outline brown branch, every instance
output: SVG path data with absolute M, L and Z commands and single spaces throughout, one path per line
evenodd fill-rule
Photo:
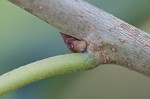
M 100 64 L 116 64 L 127 67 L 135 71 L 137 71 L 148 76 L 150 76 L 150 35 L 144 32 L 113 16 L 100 9 L 95 7 L 88 3 L 84 1 L 78 0 L 8 0 L 26 10 L 36 16 L 48 23 L 58 28 L 63 32 L 74 37 L 87 42 L 87 52 L 94 55 L 99 63 Z

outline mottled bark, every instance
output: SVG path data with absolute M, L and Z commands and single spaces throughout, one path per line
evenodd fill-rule
M 18 6 L 19 6 L 48 23 L 58 28 L 63 32 L 78 39 L 86 41 L 87 45 L 87 47 L 86 51 L 91 54 L 92 54 L 96 57 L 99 64 L 116 64 L 127 67 L 135 71 L 137 71 L 148 76 L 150 76 L 150 35 L 123 21 L 105 12 L 98 8 L 97 8 L 86 2 L 81 0 L 8 0 L 10 1 Z

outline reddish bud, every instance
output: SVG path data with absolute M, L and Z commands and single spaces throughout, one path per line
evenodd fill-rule
M 65 34 L 63 33 L 61 33 L 61 35 L 65 43 L 72 52 L 77 53 L 81 53 L 85 51 L 87 47 L 86 42 L 73 37 Z

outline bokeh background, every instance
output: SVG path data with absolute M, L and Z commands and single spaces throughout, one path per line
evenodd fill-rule
M 0 99 L 150 99 L 150 78 L 146 77 L 142 75 L 127 69 L 120 66 L 110 65 L 101 65 L 93 70 L 77 73 L 61 75 L 53 77 L 43 80 L 37 82 L 26 86 L 15 91 L 9 93 L 0 97 Z M 21 66 L 38 60 L 62 54 L 71 53 L 63 42 L 62 38 L 60 37 L 59 30 L 21 9 L 12 4 L 5 0 L 0 0 L 0 75 L 11 70 Z M 104 10 L 125 21 L 145 31 L 150 33 L 150 0 L 85 0 L 90 3 Z

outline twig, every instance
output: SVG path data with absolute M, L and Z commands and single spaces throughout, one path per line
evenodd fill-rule
M 11 91 L 19 88 L 33 82 L 43 79 L 48 77 L 53 76 L 60 74 L 76 72 L 86 70 L 92 69 L 92 68 L 96 67 L 97 63 L 96 64 L 95 58 L 88 54 L 68 54 L 66 55 L 62 55 L 49 58 L 32 63 L 21 67 L 5 74 L 1 76 L 0 77 L 0 96 Z

